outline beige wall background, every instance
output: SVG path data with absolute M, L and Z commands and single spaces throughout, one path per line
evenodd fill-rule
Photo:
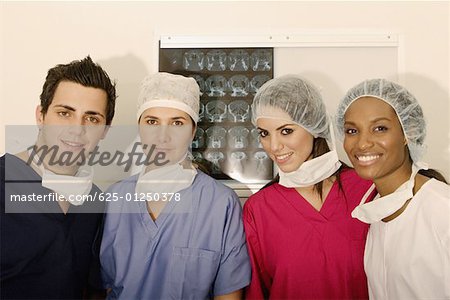
M 421 101 L 428 123 L 428 152 L 425 158 L 431 166 L 440 170 L 449 178 L 450 172 L 450 138 L 449 127 L 450 105 L 449 93 L 450 79 L 450 33 L 449 28 L 450 2 L 406 1 L 397 2 L 361 1 L 342 2 L 304 1 L 266 1 L 176 2 L 172 1 L 157 2 L 0 2 L 0 153 L 5 151 L 5 125 L 34 124 L 34 112 L 47 71 L 50 67 L 89 55 L 103 66 L 117 82 L 118 96 L 114 124 L 134 124 L 135 106 L 139 84 L 145 75 L 156 70 L 156 45 L 159 33 L 196 34 L 235 34 L 253 32 L 267 33 L 295 30 L 380 30 L 398 33 L 401 38 L 401 74 L 397 74 L 404 85 Z M 342 76 L 346 76 L 346 70 L 342 69 Z

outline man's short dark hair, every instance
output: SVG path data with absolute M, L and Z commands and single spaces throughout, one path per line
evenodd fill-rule
M 74 82 L 87 87 L 99 88 L 105 91 L 107 95 L 106 118 L 106 124 L 110 125 L 114 116 L 116 95 L 115 84 L 110 79 L 107 73 L 102 69 L 100 65 L 94 63 L 88 55 L 85 59 L 73 61 L 68 64 L 59 64 L 48 71 L 47 75 L 40 98 L 41 102 L 40 104 L 42 108 L 41 111 L 44 117 L 53 100 L 54 94 L 60 82 L 65 81 Z

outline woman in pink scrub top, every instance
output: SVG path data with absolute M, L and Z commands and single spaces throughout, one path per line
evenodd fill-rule
M 351 169 L 341 164 L 336 153 L 331 123 L 319 92 L 315 87 L 303 79 L 292 75 L 287 75 L 267 82 L 258 92 L 252 104 L 252 120 L 259 130 L 261 145 L 278 167 L 279 175 L 268 185 L 248 199 L 244 207 L 244 224 L 252 268 L 252 280 L 246 291 L 246 299 L 368 299 L 367 283 L 363 265 L 363 256 L 368 225 L 352 218 L 351 213 L 372 183 L 362 179 Z

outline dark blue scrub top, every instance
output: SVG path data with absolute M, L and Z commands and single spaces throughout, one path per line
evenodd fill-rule
M 5 201 L 9 201 L 11 194 L 29 195 L 33 194 L 48 195 L 52 191 L 41 186 L 41 178 L 33 169 L 20 159 L 10 154 L 0 157 L 0 175 L 1 179 L 0 198 L 0 223 L 1 227 L 0 252 L 0 283 L 1 299 L 80 299 L 88 283 L 88 278 L 99 278 L 98 267 L 93 266 L 99 259 L 93 246 L 95 239 L 101 237 L 99 229 L 103 215 L 102 213 L 82 213 L 88 211 L 92 211 L 92 205 L 99 205 L 98 202 L 86 203 L 80 206 L 71 206 L 66 216 L 62 213 L 57 202 L 23 202 L 21 208 L 31 205 L 36 212 L 45 207 L 42 213 L 5 213 Z M 101 191 L 94 185 L 90 194 Z M 99 211 L 98 206 L 95 211 Z

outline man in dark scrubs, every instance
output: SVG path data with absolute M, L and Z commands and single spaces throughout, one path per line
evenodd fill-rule
M 1 233 L 0 244 L 0 291 L 1 299 L 79 299 L 85 297 L 99 279 L 98 248 L 103 214 L 103 202 L 98 200 L 101 192 L 92 182 L 93 169 L 85 162 L 106 132 L 113 119 L 116 96 L 115 85 L 104 70 L 89 57 L 66 64 L 60 64 L 49 70 L 47 75 L 36 111 L 36 121 L 39 128 L 39 132 L 36 143 L 23 152 L 15 154 L 7 153 L 0 158 L 0 226 Z M 73 159 L 67 159 L 71 154 Z

